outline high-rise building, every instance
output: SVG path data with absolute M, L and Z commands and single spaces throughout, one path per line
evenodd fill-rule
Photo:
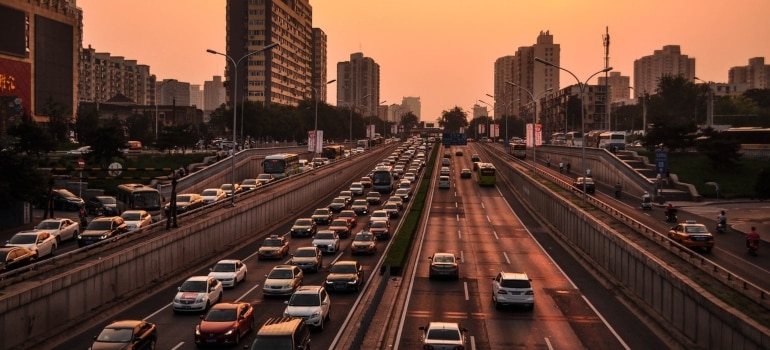
M 190 89 L 189 93 L 190 97 L 190 106 L 194 106 L 200 109 L 204 108 L 203 107 L 203 92 L 201 89 L 201 85 L 197 84 L 190 84 Z
M 417 117 L 418 121 L 422 121 L 421 116 L 421 104 L 420 97 L 403 97 L 402 101 L 402 105 L 406 107 L 409 111 Z
M 748 66 L 738 66 L 730 68 L 728 74 L 728 85 L 740 85 L 745 84 L 745 89 L 765 89 L 770 88 L 770 65 L 765 64 L 764 57 L 750 58 Z
M 351 106 L 365 116 L 370 116 L 376 114 L 376 110 L 380 100 L 379 95 L 380 67 L 373 59 L 365 56 L 361 52 L 351 54 L 350 61 L 340 62 L 337 63 L 337 106 Z
M 228 59 L 222 60 L 226 72 L 228 101 L 231 105 L 245 100 L 268 103 L 278 103 L 295 106 L 301 101 L 311 98 L 313 49 L 312 8 L 308 0 L 281 1 L 271 0 L 248 1 L 238 0 L 228 0 L 226 28 L 227 42 L 226 54 L 237 63 L 237 82 L 233 63 Z M 272 43 L 277 43 L 281 45 L 258 53 L 250 54 Z M 237 91 L 236 102 L 232 95 L 233 91 Z
M 156 82 L 157 99 L 158 105 L 177 106 L 191 106 L 190 83 L 178 81 L 174 79 L 165 79 L 161 82 Z
M 643 57 L 634 61 L 634 89 L 636 94 L 644 94 L 642 93 L 654 94 L 656 90 L 659 79 L 667 75 L 676 76 L 680 75 L 689 81 L 693 81 L 695 77 L 695 59 L 681 54 L 681 50 L 679 45 L 668 45 L 659 50 L 655 50 L 653 55 Z
M 630 76 L 622 76 L 620 72 L 609 72 L 609 77 L 598 76 L 598 85 L 605 85 L 609 86 L 610 102 L 629 99 L 630 93 Z
M 318 101 L 328 102 L 327 99 L 327 84 L 328 80 L 327 71 L 328 67 L 327 58 L 327 37 L 321 28 L 312 28 L 313 40 L 312 45 L 313 59 L 311 64 L 312 70 L 312 78 L 313 86 L 318 94 L 316 97 Z
M 512 102 L 512 91 L 515 88 L 504 82 L 509 81 L 513 82 L 513 69 L 515 61 L 515 56 L 511 55 L 498 58 L 495 62 L 494 67 L 494 108 L 501 116 L 506 115 L 513 115 Z
M 204 81 L 204 99 L 202 109 L 207 112 L 213 111 L 219 107 L 226 102 L 226 90 L 223 84 L 222 77 L 220 76 L 213 76 L 212 81 Z
M 109 53 L 98 52 L 90 46 L 82 49 L 79 62 L 78 101 L 99 103 L 108 101 L 117 95 L 122 95 L 128 98 L 138 105 L 151 105 L 155 103 L 155 87 L 156 77 L 150 73 L 149 65 L 138 64 L 136 60 L 128 60 L 120 56 L 113 56 Z

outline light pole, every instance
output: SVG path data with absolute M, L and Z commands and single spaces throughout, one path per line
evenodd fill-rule
M 159 94 L 156 90 L 155 107 L 155 139 L 157 143 L 158 137 L 158 98 Z M 168 79 L 170 80 L 165 80 L 159 85 L 158 90 L 162 90 L 163 85 L 170 82 L 175 82 L 178 80 L 174 79 Z
M 318 135 L 317 131 L 318 131 L 317 125 L 318 119 L 318 93 L 315 87 L 311 85 L 311 89 L 312 89 L 314 93 L 315 105 L 315 112 L 314 135 L 314 143 L 313 147 L 314 153 L 314 158 L 317 154 L 318 150 L 317 143 L 318 145 Z M 332 80 L 328 81 L 324 84 L 327 85 L 336 82 L 336 78 Z M 323 143 L 323 141 L 320 142 Z
M 536 57 L 535 56 L 534 60 L 547 66 L 553 67 L 567 72 L 575 78 L 579 86 L 581 98 L 581 132 L 584 133 L 585 127 L 584 111 L 585 109 L 584 101 L 585 85 L 593 77 L 601 73 L 612 71 L 613 67 L 607 67 L 591 75 L 586 79 L 586 83 L 581 82 L 574 73 L 549 61 Z M 588 175 L 585 160 L 585 147 L 586 141 L 584 135 L 584 140 L 582 143 L 582 164 L 584 176 Z M 584 203 L 587 199 L 586 196 L 586 180 L 584 179 L 582 183 L 583 185 L 583 195 Z
M 382 137 L 384 141 L 386 128 L 387 118 L 387 109 L 385 115 L 385 117 L 383 118 L 383 122 Z M 384 104 L 387 103 L 387 100 L 384 100 L 379 102 L 376 109 L 377 110 L 378 118 L 379 116 L 380 109 L 379 107 Z
M 246 54 L 236 61 L 230 56 L 224 53 L 222 53 L 209 49 L 205 50 L 209 53 L 220 55 L 226 57 L 233 64 L 233 85 L 231 85 L 231 91 L 233 107 L 233 145 L 231 157 L 231 179 L 233 192 L 231 196 L 231 205 L 235 207 L 235 195 L 234 191 L 235 187 L 235 142 L 236 138 L 237 98 L 237 68 L 239 63 L 244 59 L 254 54 L 268 50 L 280 44 L 278 43 L 271 43 L 258 50 Z
M 354 145 L 352 137 L 352 125 L 353 109 L 355 105 L 358 101 L 362 100 L 370 96 L 372 94 L 368 94 L 358 99 L 356 99 L 350 102 L 351 103 L 346 103 L 346 105 L 349 109 L 350 113 L 349 135 L 351 144 L 351 151 L 352 149 L 352 145 Z
M 547 88 L 546 90 L 542 91 L 536 95 L 533 95 L 531 91 L 515 83 L 509 81 L 505 81 L 506 84 L 511 85 L 520 89 L 526 92 L 532 100 L 531 103 L 533 103 L 533 126 L 532 130 L 533 134 L 532 140 L 533 150 L 533 173 L 536 173 L 536 157 L 537 141 L 536 137 L 537 117 L 537 99 L 542 95 L 553 90 L 552 88 Z
M 487 136 L 490 137 L 491 135 L 491 131 L 489 123 L 489 119 L 491 119 L 487 112 Z M 483 100 L 479 99 L 478 101 L 492 108 L 494 114 L 494 106 L 488 103 Z M 494 138 L 492 136 L 492 142 L 494 142 Z

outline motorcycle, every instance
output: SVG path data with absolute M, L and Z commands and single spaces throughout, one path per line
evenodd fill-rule
M 675 209 L 669 209 L 665 214 L 666 218 L 666 222 L 673 222 L 673 223 L 677 222 L 677 210 Z
M 750 241 L 747 237 L 747 250 L 750 256 L 757 256 L 757 253 L 759 245 L 759 240 L 755 239 Z
M 647 196 L 649 197 L 643 197 L 642 199 L 641 206 L 643 210 L 652 210 L 652 206 L 651 197 Z
M 725 233 L 727 228 L 726 225 L 726 221 L 719 221 L 718 220 L 716 229 L 717 233 Z

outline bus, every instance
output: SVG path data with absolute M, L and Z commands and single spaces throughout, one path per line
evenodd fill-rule
M 496 179 L 496 170 L 493 164 L 489 163 L 480 163 L 478 171 L 478 184 L 481 186 L 494 186 Z
M 556 132 L 551 135 L 550 142 L 551 145 L 560 145 L 562 146 L 566 144 L 566 141 L 565 134 L 561 132 Z
M 161 194 L 158 189 L 142 184 L 121 184 L 117 186 L 116 197 L 117 201 L 122 202 L 125 206 L 126 210 L 145 210 L 151 215 L 154 221 L 159 221 L 161 218 L 161 213 L 163 206 L 163 202 Z
M 514 157 L 521 159 L 525 159 L 526 157 L 526 144 L 522 143 L 512 143 L 511 146 L 511 152 Z
M 626 142 L 625 139 L 625 132 L 619 131 L 614 132 L 608 131 L 609 132 L 604 132 L 599 135 L 599 148 L 604 148 L 613 151 L 624 150 Z
M 565 133 L 565 137 L 566 141 L 566 145 L 572 147 L 582 147 L 583 143 L 583 136 L 582 132 L 573 131 Z
M 263 173 L 271 174 L 276 180 L 284 178 L 301 172 L 299 157 L 297 154 L 282 153 L 282 154 L 267 155 L 263 162 Z
M 328 145 L 323 147 L 321 153 L 321 157 L 325 157 L 332 161 L 343 158 L 345 150 L 344 146 L 340 145 Z
M 376 168 L 372 173 L 371 177 L 372 181 L 372 190 L 382 193 L 388 193 L 392 192 L 395 179 L 393 173 L 393 166 L 381 166 Z
M 584 138 L 585 146 L 588 147 L 597 148 L 599 147 L 600 139 L 600 135 L 606 131 L 598 130 L 594 130 L 592 131 L 587 132 L 589 133 L 584 134 Z

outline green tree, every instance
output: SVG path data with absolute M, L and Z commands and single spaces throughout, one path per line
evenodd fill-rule
M 401 116 L 400 125 L 403 126 L 406 136 L 410 134 L 411 129 L 415 128 L 418 125 L 419 121 L 418 117 L 413 113 L 411 111 Z
M 54 100 L 50 95 L 45 102 L 43 107 L 42 114 L 49 117 L 49 130 L 55 142 L 66 142 L 69 138 L 69 132 L 74 123 L 74 119 L 72 118 L 71 113 L 63 103 Z
M 705 103 L 708 92 L 708 86 L 704 86 L 706 90 L 697 86 L 680 75 L 676 76 L 667 75 L 659 79 L 656 95 L 652 96 L 647 104 L 648 112 L 648 122 L 654 125 L 645 136 L 645 144 L 649 147 L 654 147 L 661 144 L 671 149 L 682 149 L 693 145 L 695 133 L 697 129 L 696 116 L 702 116 L 701 120 L 705 121 Z
M 134 140 L 142 142 L 143 145 L 149 145 L 153 143 L 154 139 L 154 118 L 148 116 L 143 114 L 134 114 L 126 118 L 126 122 L 129 140 Z
M 455 133 L 459 132 L 461 128 L 467 127 L 469 124 L 467 118 L 467 113 L 460 106 L 456 106 L 450 110 L 444 110 L 441 116 L 438 121 L 438 125 L 443 128 L 447 132 L 451 132 Z
M 9 127 L 8 134 L 18 137 L 17 148 L 18 152 L 25 152 L 28 154 L 35 154 L 39 159 L 42 153 L 47 153 L 55 150 L 55 144 L 51 136 L 47 133 L 36 123 L 29 116 L 25 116 L 20 123 L 13 125 Z
M 704 131 L 704 136 L 699 138 L 696 143 L 698 151 L 706 156 L 710 160 L 712 168 L 716 170 L 734 170 L 738 164 L 741 157 L 740 149 L 741 147 L 739 140 L 732 139 L 725 137 L 722 133 L 716 132 L 710 128 Z
M 116 157 L 123 157 L 121 150 L 125 147 L 127 141 L 125 137 L 124 130 L 117 119 L 111 119 L 104 122 L 102 126 L 97 127 L 95 134 L 90 138 L 88 143 L 91 147 L 91 153 L 87 156 L 103 167 L 106 167 L 111 160 Z
M 37 171 L 37 163 L 28 157 L 24 157 L 10 152 L 0 152 L 0 188 L 0 209 L 6 209 L 11 208 L 12 204 L 18 201 L 23 201 L 35 203 L 45 194 L 46 188 L 46 180 L 41 172 Z

